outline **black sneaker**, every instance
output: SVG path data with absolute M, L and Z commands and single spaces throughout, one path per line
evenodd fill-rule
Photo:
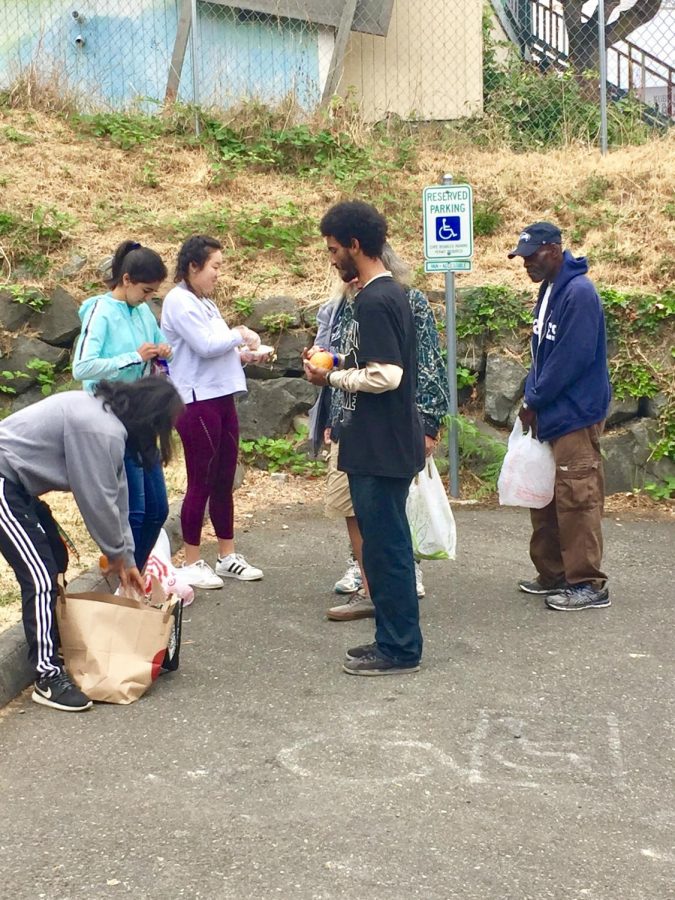
M 372 643 L 355 647 L 347 650 L 345 655 L 347 660 L 359 659 L 371 652 L 375 652 L 377 648 L 376 642 L 372 642 Z
M 526 580 L 519 580 L 518 585 L 519 589 L 525 593 L 544 596 L 559 593 L 568 587 L 567 583 L 563 581 L 551 587 L 544 587 L 538 578 L 530 581 Z
M 74 685 L 66 671 L 62 670 L 59 674 L 52 676 L 44 676 L 35 682 L 31 700 L 39 704 L 63 711 L 69 711 L 78 712 L 90 709 L 94 703 Z
M 605 608 L 611 605 L 608 588 L 606 586 L 601 589 L 597 590 L 589 583 L 583 583 L 568 587 L 562 591 L 546 597 L 545 602 L 549 608 L 560 611 L 577 610 L 592 608 Z
M 419 664 L 398 664 L 380 654 L 376 648 L 364 646 L 349 652 L 363 652 L 359 657 L 346 659 L 343 665 L 343 669 L 347 674 L 370 676 L 406 674 L 418 672 L 420 668 Z

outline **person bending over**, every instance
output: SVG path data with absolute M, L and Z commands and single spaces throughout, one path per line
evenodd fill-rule
M 88 531 L 107 558 L 110 572 L 119 576 L 122 588 L 135 590 L 143 596 L 145 587 L 134 557 L 134 542 L 129 522 L 125 453 L 129 447 L 146 470 L 171 459 L 171 431 L 184 406 L 174 387 L 166 379 L 153 377 L 130 383 L 101 381 L 91 394 L 81 391 L 57 393 L 10 416 L 0 423 L 0 551 L 14 571 L 22 593 L 22 619 L 28 647 L 28 657 L 37 674 L 31 699 L 40 704 L 62 711 L 84 711 L 93 703 L 72 683 L 59 652 L 59 640 L 55 612 L 58 589 L 57 577 L 67 569 L 68 554 L 50 510 L 40 496 L 51 491 L 71 491 Z

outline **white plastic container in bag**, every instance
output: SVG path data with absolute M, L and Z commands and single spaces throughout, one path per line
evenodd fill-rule
M 501 505 L 517 506 L 531 508 L 543 508 L 552 501 L 554 494 L 556 466 L 552 450 L 548 442 L 541 442 L 533 437 L 531 429 L 523 434 L 521 419 L 516 418 L 498 481 L 499 500 Z
M 184 607 L 190 605 L 194 599 L 194 589 L 185 579 L 180 569 L 175 568 L 172 561 L 169 537 L 163 528 L 145 566 L 146 594 L 150 594 L 153 575 L 167 594 L 175 594 L 182 599 Z

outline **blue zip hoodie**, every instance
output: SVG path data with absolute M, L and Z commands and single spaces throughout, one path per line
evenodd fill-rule
M 525 384 L 525 403 L 537 413 L 537 433 L 540 440 L 551 440 L 600 422 L 606 418 L 611 395 L 607 364 L 605 321 L 600 299 L 594 285 L 586 275 L 588 267 L 585 257 L 575 258 L 566 250 L 563 255 L 563 265 L 553 284 L 547 307 L 542 336 L 536 333 L 537 317 L 548 282 L 542 283 L 534 316 L 535 331 L 532 338 L 532 353 L 533 363 Z
M 136 381 L 150 372 L 150 363 L 143 361 L 136 349 L 144 343 L 168 343 L 161 331 L 151 310 L 145 302 L 134 308 L 108 293 L 90 298 L 81 305 L 78 313 L 83 325 L 74 351 L 72 369 L 74 378 L 83 381 L 83 388 L 91 393 L 98 382 L 104 379 L 115 381 Z

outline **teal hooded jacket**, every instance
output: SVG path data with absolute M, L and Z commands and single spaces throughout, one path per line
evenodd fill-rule
M 79 311 L 82 327 L 75 349 L 72 366 L 74 379 L 83 381 L 83 388 L 91 393 L 100 380 L 120 381 L 135 381 L 150 373 L 151 363 L 143 360 L 136 349 L 144 343 L 168 343 L 161 331 L 151 310 L 145 302 L 134 308 L 108 293 L 90 298 L 83 303 Z

